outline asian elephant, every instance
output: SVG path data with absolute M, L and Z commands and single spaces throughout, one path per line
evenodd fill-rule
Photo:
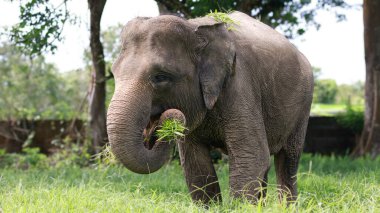
M 211 147 L 221 148 L 229 157 L 230 185 L 231 194 L 235 197 L 246 197 L 254 201 L 266 193 L 267 176 L 270 165 L 270 155 L 274 155 L 275 169 L 281 198 L 286 192 L 288 202 L 295 200 L 297 195 L 296 174 L 305 136 L 313 93 L 313 77 L 311 67 L 306 58 L 283 36 L 268 26 L 240 12 L 234 12 L 227 15 L 235 22 L 232 27 L 216 21 L 211 16 L 188 20 L 179 17 L 167 15 L 151 18 L 139 17 L 128 22 L 121 35 L 122 49 L 112 68 L 115 81 L 115 91 L 108 110 L 107 121 L 107 129 L 112 150 L 116 157 L 130 170 L 137 173 L 146 174 L 156 171 L 168 160 L 173 143 L 156 142 L 155 131 L 162 115 L 166 113 L 165 118 L 175 117 L 185 120 L 188 131 L 184 142 L 178 143 L 181 163 L 189 190 L 193 200 L 204 202 L 221 200 L 221 196 L 219 184 L 209 151 Z M 144 143 L 144 137 L 149 139 Z

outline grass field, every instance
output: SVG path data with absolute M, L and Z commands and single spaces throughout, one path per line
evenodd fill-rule
M 311 107 L 311 115 L 324 116 L 334 116 L 338 114 L 343 113 L 347 110 L 347 106 L 344 104 L 329 104 L 313 103 Z M 355 105 L 351 107 L 355 110 L 363 111 L 364 110 L 364 106 L 360 105 Z
M 244 201 L 231 200 L 228 195 L 228 164 L 220 164 L 216 165 L 223 193 L 223 205 L 212 205 L 208 211 L 200 206 L 192 203 L 185 184 L 181 169 L 176 161 L 166 166 L 158 172 L 150 175 L 142 175 L 134 174 L 119 166 L 114 166 L 94 168 L 84 168 L 64 166 L 56 168 L 44 169 L 33 168 L 26 170 L 19 170 L 8 168 L 0 170 L 0 208 L 5 212 L 179 212 L 293 212 L 297 210 L 303 212 L 380 212 L 380 158 L 373 160 L 364 158 L 353 160 L 349 158 L 327 157 L 304 155 L 301 160 L 299 174 L 299 199 L 298 203 L 287 208 L 278 202 L 275 186 L 274 169 L 271 169 L 268 188 L 269 192 L 267 199 L 257 205 L 252 205 Z

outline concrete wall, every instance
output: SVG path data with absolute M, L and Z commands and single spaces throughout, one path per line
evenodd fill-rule
M 310 117 L 306 136 L 304 148 L 304 152 L 316 154 L 317 153 L 322 154 L 329 155 L 334 153 L 339 155 L 348 153 L 354 148 L 355 144 L 355 137 L 354 133 L 347 129 L 340 127 L 337 123 L 335 117 Z

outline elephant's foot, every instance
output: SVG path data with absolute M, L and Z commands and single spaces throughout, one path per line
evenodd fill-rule
M 262 180 L 252 180 L 250 181 L 246 181 L 244 185 L 240 184 L 239 183 L 240 187 L 235 184 L 231 192 L 232 196 L 236 199 L 240 199 L 247 200 L 253 204 L 257 204 L 262 201 L 266 199 L 267 185 L 266 181 Z M 240 182 L 244 184 L 244 181 Z
M 278 185 L 279 198 L 281 202 L 286 198 L 287 203 L 294 203 L 297 199 L 297 170 L 299 158 L 299 155 L 289 155 L 285 150 L 281 150 L 280 152 L 276 154 L 274 158 L 275 162 L 276 173 Z
M 194 183 L 193 187 L 189 187 L 193 189 L 194 190 L 190 192 L 192 197 L 193 201 L 198 202 L 202 204 L 208 205 L 212 203 L 220 203 L 222 202 L 222 198 L 218 182 L 217 181 L 217 177 L 209 177 L 209 179 L 212 179 L 216 182 L 212 182 L 212 180 L 208 180 L 211 182 L 203 186 L 199 186 L 205 183 L 195 184 Z
M 181 164 L 183 168 L 186 179 L 187 184 L 192 198 L 195 202 L 200 202 L 207 205 L 213 202 L 221 202 L 222 198 L 218 180 L 212 161 L 209 151 L 209 147 L 203 143 L 199 142 L 190 135 L 186 139 L 186 143 L 179 143 L 179 149 L 181 161 Z

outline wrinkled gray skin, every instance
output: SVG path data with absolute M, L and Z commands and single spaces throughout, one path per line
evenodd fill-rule
M 108 132 L 112 150 L 118 159 L 129 169 L 135 172 L 144 174 L 156 171 L 168 160 L 172 144 L 155 142 L 154 132 L 161 114 L 168 109 L 178 109 L 185 116 L 189 131 L 184 143 L 179 143 L 181 163 L 192 198 L 206 203 L 212 200 L 221 200 L 219 183 L 209 153 L 210 147 L 219 147 L 229 156 L 230 182 L 231 194 L 236 197 L 244 196 L 253 200 L 265 194 L 265 190 L 260 191 L 260 186 L 266 186 L 268 171 L 270 167 L 270 155 L 274 154 L 277 179 L 281 196 L 287 191 L 288 200 L 295 200 L 297 195 L 296 176 L 298 164 L 303 144 L 312 99 L 313 81 L 311 67 L 307 60 L 286 38 L 262 23 L 240 12 L 235 12 L 229 15 L 238 24 L 229 32 L 224 24 L 219 24 L 209 17 L 187 20 L 172 16 L 161 16 L 154 18 L 137 18 L 129 22 L 125 27 L 122 34 L 122 50 L 112 69 L 115 78 L 116 88 L 108 112 Z M 149 138 L 148 142 L 144 142 L 144 137 Z

